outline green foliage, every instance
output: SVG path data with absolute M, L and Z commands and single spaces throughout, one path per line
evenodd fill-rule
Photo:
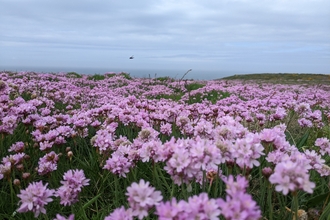
M 271 83 L 288 84 L 300 84 L 304 83 L 311 84 L 309 83 L 318 84 L 330 84 L 330 76 L 327 74 L 310 74 L 288 73 L 261 73 L 259 74 L 245 74 L 235 75 L 227 77 L 222 78 L 221 80 L 242 80 L 246 81 L 249 80 L 258 81 L 262 81 Z
M 126 79 L 131 80 L 132 78 L 129 73 L 121 72 L 123 73 L 118 74 L 122 76 Z
M 196 83 L 189 83 L 191 84 L 186 84 L 185 87 L 188 91 L 191 91 L 199 89 L 205 87 L 205 85 L 204 84 Z
M 214 104 L 219 100 L 226 98 L 230 96 L 230 94 L 231 93 L 227 92 L 213 90 L 212 91 L 205 93 L 197 93 L 196 95 L 190 96 L 187 102 L 187 103 L 191 104 L 196 103 L 200 103 L 204 100 L 208 100 L 209 101 L 213 104 Z
M 108 73 L 104 75 L 108 78 L 109 78 L 113 77 L 117 75 L 116 73 Z
M 86 79 L 91 80 L 97 81 L 100 80 L 104 80 L 105 79 L 105 75 L 95 74 L 92 76 L 88 76 L 88 78 Z
M 26 101 L 28 101 L 32 99 L 32 94 L 27 92 L 23 92 L 21 95 L 22 98 Z
M 181 93 L 165 94 L 160 94 L 155 97 L 155 99 L 169 99 L 175 101 L 179 101 L 183 95 L 182 91 Z
M 83 77 L 79 74 L 75 72 L 69 72 L 65 75 L 69 78 L 81 78 Z
M 158 77 L 154 79 L 161 82 L 172 82 L 176 81 L 172 78 L 167 76 L 168 77 Z

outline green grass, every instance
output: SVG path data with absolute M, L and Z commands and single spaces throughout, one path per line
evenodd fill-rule
M 302 74 L 296 73 L 262 73 L 258 74 L 247 74 L 235 75 L 227 77 L 221 78 L 221 80 L 243 80 L 245 81 L 250 80 L 263 81 L 271 83 L 288 84 L 298 83 L 319 84 L 330 84 L 330 74 L 307 74 L 300 73 Z
M 199 89 L 205 87 L 205 85 L 203 84 L 197 83 L 197 82 L 195 83 L 190 83 L 186 85 L 185 84 L 185 88 L 189 91 L 187 92 Z
M 79 74 L 75 72 L 69 72 L 65 75 L 69 78 L 81 78 L 83 77 Z
M 86 79 L 91 80 L 97 81 L 100 80 L 104 80 L 105 79 L 105 75 L 97 74 L 95 74 L 91 76 L 87 76 L 89 77 Z

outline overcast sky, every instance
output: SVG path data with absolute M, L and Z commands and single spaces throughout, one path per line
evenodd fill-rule
M 243 73 L 273 72 L 330 73 L 330 0 L 159 0 L 19 0 L 0 0 L 0 70 L 9 67 L 37 67 L 104 68 L 109 70 L 128 69 L 151 69 L 210 70 Z M 133 54 L 135 59 L 128 59 Z

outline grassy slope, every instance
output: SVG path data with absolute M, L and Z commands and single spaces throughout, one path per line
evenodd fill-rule
M 221 78 L 221 80 L 253 80 L 268 81 L 274 83 L 295 83 L 299 82 L 303 83 L 324 84 L 330 84 L 330 74 L 307 74 L 287 73 L 263 73 L 259 74 L 253 74 L 237 75 Z

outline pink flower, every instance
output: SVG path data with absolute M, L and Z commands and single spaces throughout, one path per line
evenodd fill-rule
M 221 212 L 216 200 L 214 199 L 209 199 L 207 193 L 201 193 L 200 195 L 196 195 L 189 198 L 187 202 L 183 200 L 177 202 L 175 198 L 170 201 L 162 202 L 156 206 L 156 212 L 159 220 L 167 220 L 176 219 L 180 220 L 191 219 L 205 219 L 215 220 L 219 219 Z
M 306 103 L 307 102 L 302 102 L 295 106 L 295 111 L 299 113 L 300 114 L 311 112 L 310 104 Z
M 225 178 L 223 178 L 223 180 L 226 184 L 227 188 L 226 189 L 227 194 L 231 195 L 233 197 L 239 192 L 243 192 L 247 191 L 245 190 L 248 186 L 248 182 L 245 177 L 241 176 L 236 176 L 236 182 L 234 178 L 231 174 L 229 177 Z
M 104 220 L 133 220 L 133 216 L 131 208 L 126 210 L 123 205 L 122 207 L 115 209 L 110 215 L 106 216 Z
M 312 121 L 311 121 L 308 119 L 304 118 L 300 118 L 299 120 L 298 118 L 298 122 L 301 127 L 312 127 L 313 125 Z
M 9 162 L 6 162 L 2 164 L 0 164 L 0 180 L 4 178 L 4 177 L 6 178 L 10 178 L 11 170 L 12 170 L 12 166 L 11 162 L 7 161 Z
M 132 183 L 132 185 L 127 188 L 127 192 L 126 194 L 128 197 L 128 201 L 131 208 L 132 208 L 133 216 L 138 216 L 139 219 L 143 219 L 142 218 L 147 216 L 148 214 L 148 210 L 154 206 L 159 204 L 159 203 L 162 199 L 163 198 L 160 191 L 155 191 L 154 187 L 149 186 L 149 182 L 145 182 L 142 178 L 138 183 Z
M 162 134 L 169 135 L 172 133 L 172 125 L 169 123 L 164 123 L 166 124 L 162 124 L 160 128 L 160 131 Z
M 276 110 L 276 111 L 272 116 L 273 119 L 278 120 L 282 120 L 287 114 L 284 108 L 278 107 Z
M 299 161 L 294 162 L 289 160 L 287 161 L 283 161 L 277 164 L 274 170 L 274 172 L 269 178 L 269 180 L 272 184 L 276 184 L 275 190 L 279 192 L 281 192 L 285 195 L 286 195 L 291 191 L 295 191 L 301 189 L 309 193 L 312 193 L 315 186 L 315 183 L 309 181 L 309 176 L 307 166 L 303 166 L 303 164 Z
M 40 145 L 39 149 L 42 151 L 52 148 L 53 144 L 54 144 L 54 142 L 44 141 L 42 142 L 40 142 L 39 145 Z
M 103 168 L 108 170 L 114 174 L 124 177 L 126 177 L 126 173 L 129 173 L 129 169 L 134 165 L 127 157 L 118 151 L 115 151 L 107 161 Z
M 17 165 L 22 163 L 23 160 L 25 155 L 27 154 L 23 153 L 15 153 L 17 154 L 7 156 L 3 158 L 2 159 L 2 163 L 4 164 L 8 162 L 9 162 L 13 165 Z
M 51 152 L 47 154 L 41 158 L 39 160 L 38 165 L 38 174 L 40 175 L 44 175 L 49 173 L 57 169 L 57 163 L 59 159 L 59 155 L 57 154 L 53 151 L 51 151 Z
M 85 186 L 89 185 L 90 180 L 85 177 L 83 170 L 68 170 L 63 176 L 64 181 L 61 181 L 62 185 L 62 186 L 58 188 L 55 194 L 57 196 L 61 198 L 61 200 L 60 204 L 67 206 L 77 202 L 79 193 L 80 192 L 82 191 L 82 187 Z
M 260 164 L 261 163 L 257 160 L 262 156 L 260 155 L 264 155 L 263 150 L 264 152 L 264 148 L 260 143 L 260 142 L 257 137 L 257 135 L 250 133 L 245 138 L 241 139 L 237 139 L 235 143 L 231 149 L 231 152 L 234 158 L 236 158 L 236 162 L 238 166 L 242 168 L 247 167 L 252 168 L 255 166 L 259 166 Z
M 20 141 L 21 142 L 17 142 L 13 144 L 12 144 L 8 150 L 10 152 L 14 151 L 18 153 L 21 152 L 25 151 L 24 150 L 24 143 Z
M 10 134 L 14 134 L 13 133 L 16 128 L 18 124 L 18 117 L 13 115 L 9 116 L 6 116 L 2 118 L 2 124 L 0 124 L 0 133 Z
M 188 205 L 186 211 L 187 212 L 189 212 L 190 218 L 191 219 L 204 219 L 215 220 L 219 219 L 219 216 L 221 212 L 217 203 L 215 199 L 209 199 L 207 193 L 201 193 L 200 195 L 196 195 L 188 199 Z
M 74 214 L 72 214 L 67 218 L 63 216 L 62 216 L 59 214 L 57 214 L 55 219 L 53 220 L 74 220 Z
M 184 208 L 182 211 L 179 207 L 175 198 L 175 196 L 170 203 L 170 201 L 162 202 L 156 206 L 156 214 L 158 215 L 158 219 L 161 220 L 166 220 L 175 219 L 176 216 L 179 219 L 178 217 L 179 213 L 184 211 Z
M 191 161 L 190 155 L 189 155 L 187 150 L 178 148 L 178 149 L 175 150 L 175 152 L 169 160 L 168 160 L 165 168 L 171 168 L 175 170 L 175 171 L 179 173 L 183 171 L 184 168 L 188 167 Z
M 152 158 L 154 157 L 155 153 L 160 146 L 162 145 L 161 141 L 155 141 L 153 140 L 142 144 L 141 148 L 139 150 L 138 148 L 138 153 L 141 158 L 142 162 L 147 162 Z
M 330 143 L 329 139 L 322 137 L 324 138 L 317 138 L 314 145 L 319 147 L 320 149 L 320 151 L 321 155 L 325 155 L 327 153 L 329 156 L 330 154 Z
M 261 212 L 257 204 L 252 198 L 252 196 L 246 193 L 246 187 L 248 186 L 248 182 L 245 178 L 241 176 L 237 176 L 237 181 L 235 182 L 233 176 L 230 176 L 226 179 L 224 179 L 227 188 L 226 190 L 227 194 L 226 199 L 217 199 L 217 203 L 221 210 L 221 214 L 228 220 L 234 220 L 239 219 L 243 220 L 258 219 L 261 217 Z
M 211 138 L 211 136 L 213 128 L 213 124 L 211 122 L 204 120 L 201 121 L 200 120 L 194 128 L 194 136 L 198 136 L 202 138 Z
M 43 185 L 41 180 L 40 182 L 36 182 L 30 183 L 26 189 L 20 191 L 20 194 L 16 195 L 21 199 L 19 202 L 20 206 L 17 211 L 20 212 L 26 212 L 30 211 L 34 212 L 34 216 L 37 218 L 38 217 L 40 213 L 46 214 L 46 209 L 43 207 L 53 200 L 51 197 L 54 195 L 55 190 L 46 189 L 48 184 Z
M 158 137 L 159 132 L 158 132 L 152 128 L 150 127 L 146 128 L 143 128 L 138 134 L 138 139 L 139 139 L 145 142 L 153 140 L 157 140 L 157 135 Z
M 273 130 L 275 129 L 263 129 L 259 135 L 260 139 L 265 142 L 268 143 L 272 143 L 276 138 L 278 134 Z

